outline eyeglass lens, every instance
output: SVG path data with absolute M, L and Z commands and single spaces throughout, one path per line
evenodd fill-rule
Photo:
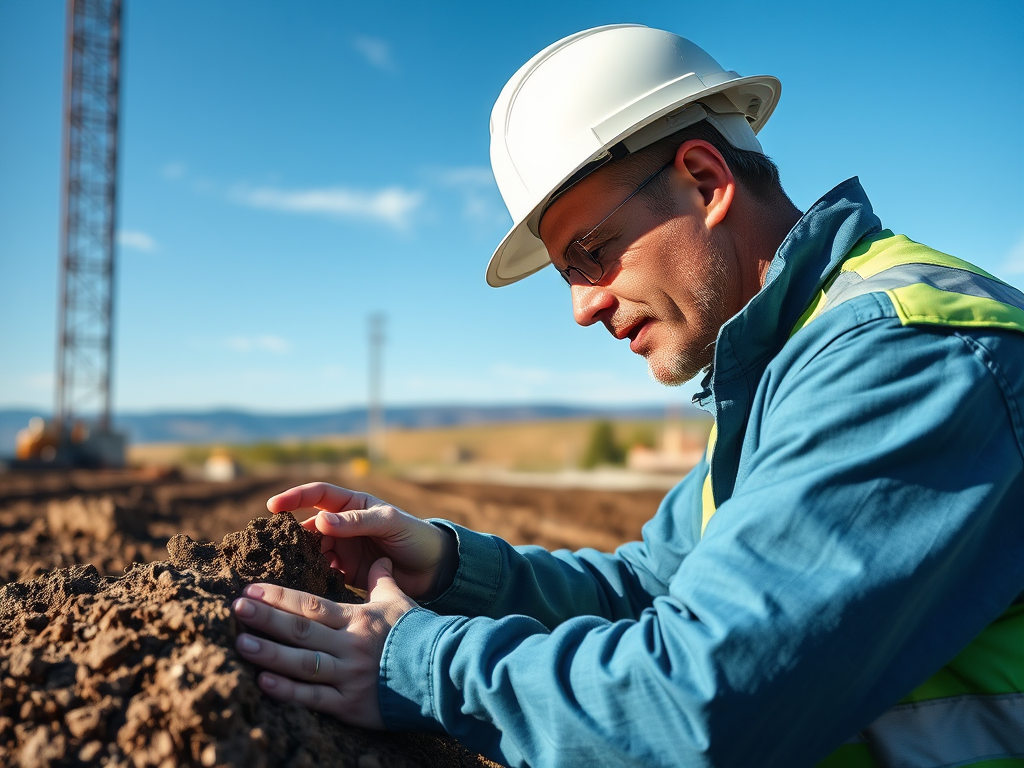
M 560 270 L 563 279 L 571 285 L 570 270 L 576 271 L 592 284 L 599 282 L 604 274 L 604 269 L 601 263 L 585 249 L 579 241 L 574 241 L 564 254 L 567 262 L 566 270 Z

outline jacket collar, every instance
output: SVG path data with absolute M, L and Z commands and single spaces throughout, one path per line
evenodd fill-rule
M 714 381 L 721 383 L 742 376 L 758 378 L 769 360 L 776 355 L 788 338 L 796 322 L 833 271 L 862 238 L 880 231 L 882 226 L 856 176 L 839 184 L 811 206 L 786 236 L 769 266 L 763 287 L 740 312 L 724 324 L 717 337 L 714 367 Z

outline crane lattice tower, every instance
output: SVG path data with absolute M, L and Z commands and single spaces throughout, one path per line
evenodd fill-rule
M 101 431 L 110 429 L 113 306 L 115 267 L 115 241 L 122 0 L 68 0 L 65 91 L 61 240 L 61 288 L 55 417 L 58 424 L 67 427 L 75 418 L 95 418 Z

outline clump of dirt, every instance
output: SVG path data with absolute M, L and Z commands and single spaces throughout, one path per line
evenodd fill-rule
M 325 762 L 358 768 L 492 765 L 454 742 L 422 734 L 382 734 L 344 726 L 330 717 L 265 697 L 256 685 L 257 670 L 233 650 L 238 627 L 229 610 L 230 602 L 247 582 L 262 581 L 307 591 L 338 601 L 359 602 L 319 552 L 319 535 L 306 531 L 288 514 L 253 520 L 243 531 L 226 535 L 220 544 L 198 543 L 181 534 L 167 542 L 168 561 L 130 565 L 123 577 L 103 577 L 92 564 L 57 569 L 40 578 L 0 586 L 0 764 L 28 767 L 97 764 L 113 766 L 312 766 Z

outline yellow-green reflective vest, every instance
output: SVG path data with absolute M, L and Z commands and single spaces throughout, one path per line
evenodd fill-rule
M 1024 768 L 1024 603 L 1018 601 L 979 635 L 958 656 L 819 764 L 818 768 L 948 768 L 964 766 L 979 768 Z M 868 293 L 886 293 L 902 324 L 1004 329 L 1024 333 L 1024 294 L 971 264 L 929 248 L 886 230 L 859 243 L 828 281 L 795 325 L 794 334 L 825 312 L 849 300 Z M 713 426 L 707 448 L 708 472 L 702 491 L 702 534 L 716 509 L 710 469 L 718 432 Z

